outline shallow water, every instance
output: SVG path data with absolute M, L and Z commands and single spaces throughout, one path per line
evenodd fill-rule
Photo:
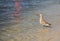
M 59 31 L 60 27 L 60 24 L 59 26 L 60 22 L 59 23 L 60 19 L 59 16 L 60 18 L 60 13 L 59 15 L 60 11 L 60 0 L 35 0 L 31 1 L 25 0 L 27 1 L 22 0 L 17 2 L 18 6 L 14 3 L 17 3 L 13 0 L 14 1 L 10 0 L 12 1 L 7 1 L 5 2 L 6 1 L 1 1 L 1 5 L 2 3 L 1 7 L 3 4 L 3 7 L 0 11 L 1 11 L 0 14 L 1 12 L 0 17 L 0 29 L 1 27 L 0 32 L 0 37 L 1 35 L 0 40 L 1 41 L 59 41 L 60 39 L 59 40 L 60 36 L 60 29 Z M 37 16 L 41 13 L 42 13 L 44 17 L 44 19 L 52 24 L 51 27 L 53 28 L 49 28 L 43 27 L 41 24 L 40 26 L 39 20 L 39 16 Z M 7 3 L 8 2 L 8 5 Z M 16 14 L 17 13 L 19 14 Z

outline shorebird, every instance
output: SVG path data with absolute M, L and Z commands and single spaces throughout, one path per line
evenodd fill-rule
M 51 24 L 47 22 L 47 21 L 43 19 L 43 15 L 41 13 L 40 16 L 40 24 L 46 27 L 50 27 L 51 25 Z

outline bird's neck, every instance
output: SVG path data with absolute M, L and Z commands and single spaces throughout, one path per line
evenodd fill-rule
M 40 16 L 40 23 L 43 19 L 43 16 Z

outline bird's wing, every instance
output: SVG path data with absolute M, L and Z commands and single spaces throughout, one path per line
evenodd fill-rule
M 46 24 L 52 25 L 50 23 L 44 20 L 45 21 L 45 25 Z

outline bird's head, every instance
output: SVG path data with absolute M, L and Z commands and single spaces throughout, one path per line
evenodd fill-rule
M 40 17 L 42 17 L 42 14 L 40 14 Z

